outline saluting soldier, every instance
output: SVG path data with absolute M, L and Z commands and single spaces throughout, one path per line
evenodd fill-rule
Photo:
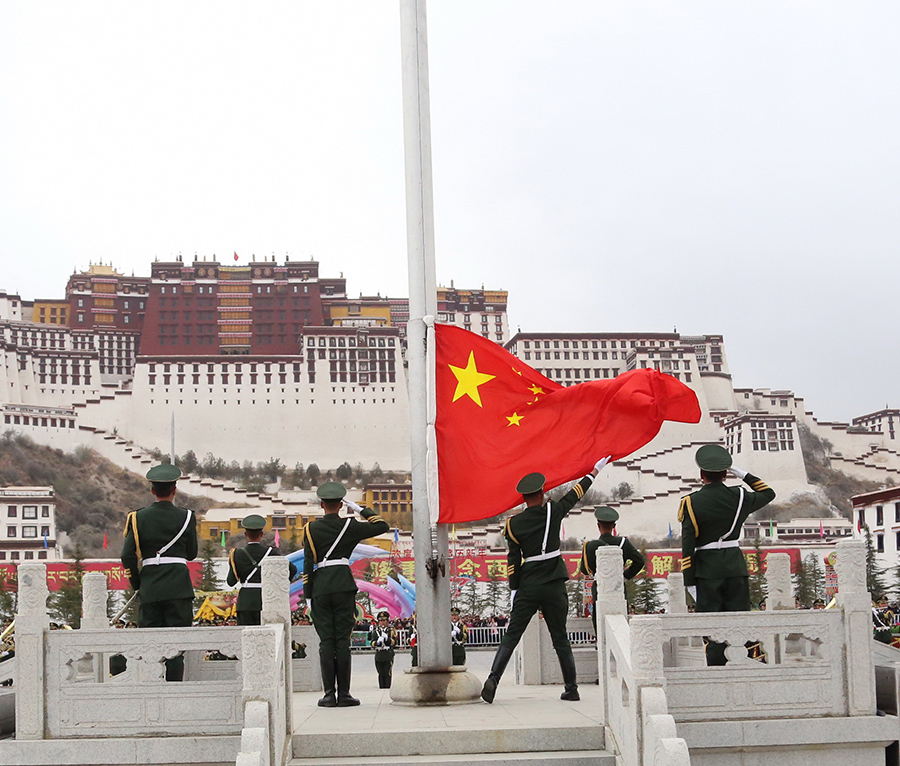
M 682 524 L 682 567 L 685 585 L 695 600 L 697 612 L 750 611 L 749 571 L 739 544 L 742 527 L 748 516 L 774 500 L 775 492 L 760 479 L 732 466 L 732 456 L 724 447 L 711 443 L 698 449 L 695 459 L 700 471 L 703 488 L 681 499 L 678 517 Z M 724 643 L 707 642 L 707 665 L 724 665 L 726 661 Z M 749 486 L 750 492 L 742 486 L 727 486 L 724 482 L 729 474 L 744 481 Z
M 182 627 L 191 625 L 194 590 L 187 562 L 194 559 L 199 551 L 194 511 L 173 505 L 177 482 L 182 473 L 175 465 L 163 464 L 151 468 L 146 475 L 156 501 L 147 507 L 128 514 L 125 527 L 125 540 L 121 555 L 123 566 L 132 588 L 141 596 L 137 627 Z M 166 660 L 166 681 L 183 681 L 184 667 L 183 655 Z
M 371 645 L 375 650 L 374 660 L 380 689 L 390 689 L 392 680 L 392 668 L 394 660 L 396 643 L 396 633 L 389 621 L 389 613 L 385 609 L 377 614 L 377 622 L 370 627 L 369 636 Z
M 452 665 L 466 665 L 466 646 L 468 639 L 468 628 L 460 619 L 460 610 L 456 607 L 451 608 L 451 633 Z
M 339 517 L 339 513 L 346 491 L 342 483 L 326 482 L 316 491 L 326 515 L 308 523 L 304 530 L 304 595 L 311 604 L 313 623 L 320 640 L 320 661 L 325 695 L 317 703 L 323 707 L 350 706 L 358 705 L 360 701 L 350 695 L 351 661 L 350 643 L 355 621 L 357 588 L 350 566 L 349 558 L 357 544 L 363 540 L 388 532 L 389 526 L 375 511 L 347 501 L 343 504 L 363 517 L 364 521 Z
M 245 547 L 232 549 L 229 555 L 229 570 L 227 576 L 227 584 L 232 587 L 239 585 L 236 613 L 238 625 L 260 625 L 262 605 L 262 561 L 270 555 L 281 556 L 279 549 L 271 546 L 264 546 L 261 542 L 265 526 L 265 518 L 257 514 L 251 514 L 242 520 L 241 525 L 248 543 Z M 293 563 L 289 562 L 289 579 L 293 580 L 298 571 Z
M 508 627 L 495 656 L 490 673 L 483 686 L 481 698 L 489 704 L 493 701 L 499 681 L 522 635 L 535 612 L 540 609 L 548 627 L 560 664 L 565 685 L 561 700 L 579 701 L 575 663 L 566 629 L 568 602 L 565 583 L 568 579 L 568 572 L 560 552 L 560 530 L 563 519 L 590 487 L 594 479 L 611 458 L 606 457 L 596 463 L 592 470 L 557 502 L 545 501 L 544 489 L 545 477 L 539 473 L 531 473 L 522 478 L 516 488 L 527 506 L 525 510 L 507 520 L 504 533 L 508 546 L 508 572 L 512 609 Z
M 581 559 L 577 571 L 582 574 L 593 578 L 595 574 L 596 554 L 597 549 L 602 546 L 612 546 L 620 548 L 622 552 L 624 569 L 624 578 L 629 581 L 642 570 L 645 564 L 644 557 L 626 537 L 615 535 L 615 527 L 620 515 L 615 509 L 607 506 L 601 506 L 596 509 L 594 513 L 600 535 L 598 539 L 586 541 L 583 546 Z M 595 578 L 591 589 L 594 606 L 591 615 L 594 628 L 596 633 L 596 619 L 598 586 Z

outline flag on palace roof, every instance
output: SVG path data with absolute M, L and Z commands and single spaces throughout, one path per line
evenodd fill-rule
M 438 324 L 435 328 L 436 350 L 436 430 L 440 503 L 439 522 L 450 523 L 479 520 L 499 514 L 523 502 L 515 487 L 521 477 L 534 471 L 546 475 L 548 489 L 588 474 L 597 460 L 608 455 L 618 461 L 653 440 L 664 421 L 699 423 L 701 413 L 695 392 L 675 378 L 651 369 L 630 370 L 613 379 L 587 381 L 567 388 L 553 382 L 492 341 L 458 327 Z
M 237 261 L 239 260 L 238 254 L 235 251 L 234 253 L 234 260 Z

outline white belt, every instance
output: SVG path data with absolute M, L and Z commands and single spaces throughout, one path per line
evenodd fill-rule
M 178 564 L 183 564 L 187 565 L 187 559 L 178 557 L 160 556 L 154 556 L 153 558 L 142 560 L 142 566 L 155 565 Z
M 694 550 L 720 549 L 731 548 L 737 548 L 740 544 L 738 540 L 719 540 L 698 547 Z
M 317 564 L 315 568 L 317 569 L 319 568 L 333 566 L 350 566 L 350 560 L 347 558 L 340 558 L 342 559 L 325 560 Z
M 243 589 L 252 588 L 259 589 L 263 588 L 262 583 L 239 583 L 239 589 Z
M 526 563 L 534 561 L 539 561 L 548 560 L 557 557 L 561 555 L 561 550 L 556 550 L 528 557 L 523 557 L 522 562 Z

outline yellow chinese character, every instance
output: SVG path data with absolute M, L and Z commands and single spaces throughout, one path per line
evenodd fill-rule
M 480 572 L 480 567 L 481 565 L 469 558 L 467 558 L 457 566 L 458 573 L 469 576 L 477 577 Z
M 508 577 L 508 565 L 506 561 L 499 559 L 495 559 L 487 562 L 487 573 L 489 577 Z
M 656 555 L 652 557 L 651 564 L 651 576 L 660 576 L 665 575 L 673 570 L 674 560 L 674 556 L 670 555 Z

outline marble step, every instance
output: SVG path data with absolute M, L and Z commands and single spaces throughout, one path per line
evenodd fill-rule
M 313 732 L 293 735 L 292 747 L 295 766 L 317 766 L 332 763 L 365 763 L 370 764 L 416 762 L 455 763 L 482 756 L 497 759 L 521 758 L 536 753 L 553 754 L 600 752 L 606 748 L 605 727 L 597 725 L 577 725 L 500 728 L 479 728 L 477 724 L 459 728 L 422 728 L 406 730 L 373 730 L 330 732 Z M 398 758 L 419 758 L 424 760 L 399 761 Z
M 473 754 L 425 755 L 378 757 L 312 758 L 295 759 L 289 760 L 289 766 L 384 766 L 390 764 L 402 765 L 429 764 L 441 765 L 489 763 L 493 766 L 516 766 L 516 764 L 551 764 L 555 766 L 615 766 L 616 758 L 610 752 L 593 750 L 571 751 L 545 751 Z

